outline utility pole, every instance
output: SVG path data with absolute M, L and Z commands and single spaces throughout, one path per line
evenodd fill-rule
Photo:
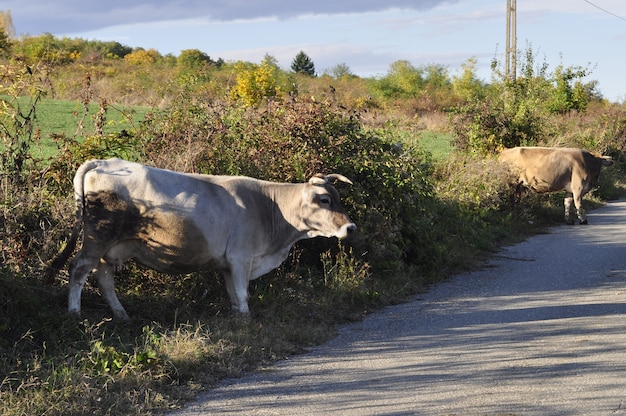
M 516 56 L 517 52 L 516 43 L 516 0 L 507 0 L 506 35 L 506 45 L 505 68 L 505 76 L 511 81 L 516 81 Z

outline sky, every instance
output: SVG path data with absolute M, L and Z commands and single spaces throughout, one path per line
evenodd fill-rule
M 492 79 L 491 62 L 496 58 L 503 66 L 506 40 L 506 0 L 202 0 L 112 0 L 104 1 L 82 0 L 0 0 L 0 10 L 10 10 L 18 36 L 50 33 L 56 36 L 118 42 L 131 47 L 154 48 L 162 54 L 178 55 L 184 49 L 199 49 L 214 59 L 260 63 L 266 55 L 273 56 L 281 67 L 288 70 L 296 54 L 302 50 L 311 58 L 319 75 L 342 63 L 354 74 L 365 77 L 385 76 L 394 61 L 406 60 L 416 67 L 433 64 L 446 66 L 451 76 L 458 75 L 462 65 L 472 58 L 477 60 L 477 76 L 488 83 Z M 550 74 L 558 65 L 586 68 L 591 73 L 584 81 L 598 81 L 599 93 L 612 102 L 626 101 L 626 0 L 517 0 L 517 48 L 522 53 L 530 47 L 535 54 L 536 65 L 547 64 Z

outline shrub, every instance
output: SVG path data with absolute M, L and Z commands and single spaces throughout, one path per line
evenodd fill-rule
M 154 63 L 162 57 L 159 52 L 153 49 L 146 50 L 142 49 L 137 49 L 132 52 L 125 55 L 124 60 L 129 63 L 135 65 L 149 65 Z
M 464 106 L 456 108 L 451 116 L 452 127 L 455 138 L 454 144 L 457 149 L 479 156 L 485 156 L 493 154 L 506 147 L 522 146 L 523 145 L 532 146 L 545 139 L 544 126 L 545 119 L 537 112 L 536 107 L 527 103 L 522 103 L 511 106 L 501 98 L 507 92 L 501 91 L 483 100 L 474 101 Z
M 245 105 L 249 107 L 260 104 L 263 99 L 277 97 L 281 94 L 277 79 L 277 68 L 264 60 L 260 65 L 247 65 L 242 62 L 235 64 L 234 70 L 236 74 L 236 84 L 231 90 L 231 98 L 240 101 Z
M 177 65 L 183 68 L 188 69 L 196 69 L 200 68 L 205 65 L 214 63 L 213 62 L 210 57 L 205 53 L 197 49 L 186 49 L 181 51 L 177 59 Z
M 431 256 L 435 257 L 434 263 L 449 270 L 465 268 L 483 260 L 485 254 L 497 249 L 505 241 L 509 241 L 547 224 L 551 224 L 562 220 L 562 197 L 555 199 L 552 195 L 529 192 L 520 200 L 515 199 L 514 189 L 509 185 L 517 179 L 516 175 L 494 158 L 484 158 L 461 153 L 456 154 L 438 162 L 433 171 L 436 194 L 440 204 L 432 215 L 437 226 L 436 238 L 429 250 Z
M 455 144 L 458 149 L 482 156 L 493 154 L 505 147 L 511 147 L 523 145 L 535 145 L 545 138 L 544 125 L 547 114 L 545 104 L 551 87 L 546 79 L 546 68 L 545 64 L 536 74 L 534 66 L 534 56 L 530 48 L 526 55 L 526 61 L 521 64 L 521 74 L 515 81 L 511 81 L 503 75 L 498 73 L 496 68 L 497 62 L 492 63 L 492 68 L 500 81 L 494 82 L 488 96 L 481 100 L 475 100 L 455 109 L 451 120 L 456 139 Z
M 476 74 L 476 70 L 477 60 L 474 58 L 470 58 L 462 66 L 462 70 L 460 74 L 453 77 L 452 82 L 453 92 L 464 102 L 470 102 L 474 100 L 483 98 L 485 93 L 485 87 Z
M 535 54 L 529 45 L 520 66 L 520 75 L 513 81 L 506 78 L 498 69 L 497 61 L 492 62 L 494 81 L 486 99 L 472 101 L 456 108 L 451 119 L 458 149 L 480 155 L 487 155 L 495 153 L 503 148 L 524 145 L 531 146 L 548 142 L 555 132 L 550 129 L 550 118 L 553 113 L 565 113 L 572 110 L 584 111 L 593 95 L 593 84 L 584 85 L 578 80 L 588 75 L 590 70 L 577 67 L 571 68 L 557 67 L 554 74 L 549 74 L 547 63 L 535 68 Z

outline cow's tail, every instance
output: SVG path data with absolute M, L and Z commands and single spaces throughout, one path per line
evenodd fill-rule
M 46 284 L 52 284 L 58 272 L 63 268 L 70 256 L 73 252 L 75 248 L 82 225 L 81 221 L 76 219 L 73 226 L 72 233 L 68 242 L 62 252 L 53 260 L 51 264 L 47 267 L 44 280 Z
M 70 256 L 75 250 L 77 241 L 83 225 L 83 219 L 85 206 L 84 189 L 84 178 L 87 172 L 99 166 L 101 161 L 97 160 L 89 160 L 81 165 L 78 169 L 74 177 L 73 183 L 74 187 L 74 195 L 76 203 L 76 215 L 71 235 L 64 249 L 52 262 L 48 267 L 45 274 L 45 284 L 53 284 L 56 275 L 64 266 L 67 262 Z

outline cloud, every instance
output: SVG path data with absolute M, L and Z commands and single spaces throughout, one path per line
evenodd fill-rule
M 142 0 L 129 2 L 128 0 L 110 0 L 103 2 L 94 2 L 82 0 L 14 0 L 0 1 L 0 10 L 10 10 L 17 33 L 35 35 L 48 32 L 53 34 L 92 31 L 112 26 L 160 21 L 179 20 L 193 18 L 206 18 L 215 21 L 228 21 L 264 18 L 270 17 L 284 19 L 310 14 L 346 14 L 372 12 L 396 8 L 415 10 L 428 10 L 447 3 L 455 3 L 459 0 L 390 0 L 383 2 L 379 0 L 320 0 L 316 1 L 266 0 L 255 1 L 245 0 L 188 0 L 166 1 Z
M 290 0 L 269 0 L 254 2 L 247 0 L 228 0 L 215 2 L 219 4 L 211 6 L 211 17 L 221 20 L 245 19 L 263 17 L 269 17 L 288 18 L 308 14 L 329 14 L 360 13 L 378 11 L 397 8 L 416 10 L 428 10 L 445 3 L 455 3 L 457 0 L 390 0 L 383 2 L 379 0 L 362 0 L 357 2 L 349 0 L 294 1 Z

